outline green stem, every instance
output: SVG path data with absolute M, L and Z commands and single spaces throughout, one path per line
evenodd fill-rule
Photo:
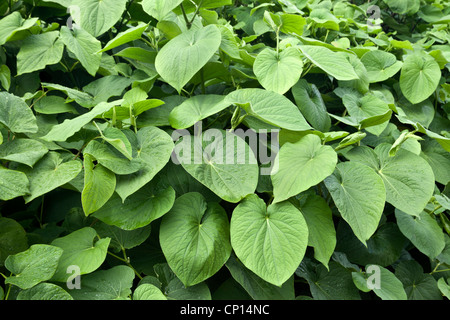
M 183 4 L 181 2 L 180 6 L 182 13 L 188 30 L 189 29 L 190 29 L 192 24 L 189 20 L 185 11 Z
M 7 292 L 4 299 L 4 300 L 8 300 L 8 299 L 12 285 L 10 284 L 9 283 Z

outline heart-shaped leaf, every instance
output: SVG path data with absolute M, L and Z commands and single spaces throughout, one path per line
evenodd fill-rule
M 170 267 L 181 281 L 187 286 L 191 286 L 201 282 L 207 279 L 217 272 L 225 263 L 229 258 L 231 251 L 231 246 L 229 240 L 229 225 L 228 218 L 224 209 L 216 203 L 207 203 L 202 195 L 198 193 L 188 193 L 177 198 L 173 207 L 162 219 L 160 229 L 160 241 L 161 247 Z M 178 254 L 182 251 L 183 255 Z
M 271 174 L 271 178 L 273 186 L 274 202 L 280 202 L 300 193 L 317 184 L 333 173 L 337 163 L 337 155 L 331 146 L 326 146 L 322 145 L 321 140 L 317 135 L 310 134 L 305 136 L 295 143 L 285 143 L 280 149 L 275 161 L 279 165 L 275 165 L 275 172 Z
M 289 202 L 272 204 L 267 207 L 264 201 L 254 194 L 247 197 L 234 209 L 230 224 L 231 243 L 235 253 L 245 266 L 267 282 L 280 286 L 291 277 L 302 260 L 308 243 L 308 229 L 305 219 L 299 210 Z
M 221 41 L 221 31 L 214 25 L 210 25 L 197 30 L 193 28 L 172 39 L 159 51 L 155 61 L 155 66 L 157 71 L 165 81 L 175 88 L 179 92 L 191 79 L 209 60 L 219 48 Z

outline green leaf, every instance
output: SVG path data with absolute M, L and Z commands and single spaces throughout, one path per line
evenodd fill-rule
M 91 103 L 94 105 L 105 103 L 112 97 L 116 97 L 121 96 L 123 91 L 132 83 L 131 79 L 117 75 L 107 75 L 109 76 L 102 77 L 95 80 L 83 87 L 83 91 L 84 91 L 93 96 Z
M 7 169 L 0 165 L 0 200 L 10 200 L 20 196 L 24 196 L 30 193 L 29 185 L 30 184 L 26 175 L 22 172 L 14 170 Z
M 101 42 L 94 37 L 88 32 L 81 28 L 74 27 L 71 31 L 67 26 L 62 26 L 60 31 L 62 40 L 68 49 L 70 51 L 71 51 L 80 62 L 83 67 L 87 70 L 90 75 L 95 76 L 100 66 L 101 60 L 101 54 L 97 53 L 101 48 Z
M 145 283 L 138 286 L 133 293 L 133 300 L 167 300 L 167 297 L 162 293 L 160 289 L 155 286 L 151 284 L 150 284 Z
M 294 131 L 305 131 L 311 129 L 310 125 L 306 121 L 296 105 L 291 102 L 287 97 L 277 93 L 261 89 L 242 89 L 231 92 L 226 99 L 229 103 L 236 104 L 242 107 L 250 117 L 254 117 L 267 123 L 273 125 L 286 129 Z
M 117 177 L 116 191 L 122 199 L 123 201 L 153 179 L 153 178 L 167 163 L 170 159 L 174 146 L 172 139 L 166 132 L 156 127 L 146 127 L 139 130 L 136 137 L 138 141 L 131 142 L 133 147 L 133 158 L 136 158 L 140 160 L 142 164 L 140 170 L 130 175 Z
M 5 267 L 15 275 L 5 279 L 5 284 L 12 284 L 24 289 L 28 289 L 43 281 L 51 279 L 55 272 L 59 261 L 63 252 L 60 248 L 51 245 L 35 244 L 25 251 L 9 256 L 5 261 Z
M 78 113 L 75 107 L 69 103 L 66 102 L 66 99 L 58 96 L 44 96 L 39 99 L 34 101 L 34 105 L 33 107 L 36 112 L 42 114 L 54 114 L 67 113 L 78 114 Z
M 377 265 L 367 265 L 365 274 L 355 272 L 351 273 L 355 282 L 358 276 L 362 277 L 362 286 L 367 286 L 371 281 L 371 276 L 378 277 L 377 281 L 374 281 L 374 288 L 368 288 L 365 290 L 372 290 L 377 296 L 383 300 L 407 300 L 407 296 L 402 284 L 402 283 L 392 272 L 387 269 Z M 373 270 L 372 275 L 369 271 L 369 274 L 367 270 Z M 379 283 L 379 287 L 377 286 Z
M 246 196 L 254 192 L 258 182 L 258 174 L 259 168 L 253 152 L 243 138 L 230 132 L 216 129 L 211 129 L 196 137 L 188 136 L 183 136 L 175 146 L 176 161 L 181 164 L 186 171 L 193 177 L 212 191 L 221 198 L 230 202 L 237 203 Z
M 98 220 L 93 227 L 94 227 L 98 234 L 102 238 L 111 238 L 110 249 L 114 248 L 118 252 L 124 249 L 131 249 L 136 247 L 140 245 L 146 241 L 149 237 L 151 232 L 151 227 L 150 225 L 140 228 L 133 230 L 124 230 L 118 227 L 104 223 Z
M 9 89 L 11 85 L 11 72 L 8 66 L 6 65 L 1 65 L 0 68 L 0 83 L 3 87 L 4 89 L 9 90 Z
M 308 195 L 304 201 L 302 198 L 299 202 L 299 208 L 305 219 L 308 227 L 309 233 L 308 246 L 312 246 L 314 249 L 314 258 L 322 263 L 326 267 L 328 268 L 328 264 L 336 246 L 336 233 L 332 217 L 332 212 L 325 200 L 321 197 L 316 195 Z
M 292 93 L 296 103 L 299 109 L 304 116 L 307 121 L 317 130 L 324 132 L 328 132 L 331 126 L 331 120 L 327 112 L 326 106 L 322 98 L 321 94 L 316 85 L 308 83 L 305 79 L 300 79 L 292 88 Z
M 39 19 L 36 17 L 28 19 L 23 19 L 19 11 L 14 11 L 6 16 L 0 20 L 0 45 L 4 45 L 8 41 L 14 36 L 14 34 L 20 31 L 30 29 Z
M 37 121 L 32 111 L 24 101 L 18 97 L 12 94 L 5 92 L 0 92 L 0 122 L 4 125 L 10 130 L 15 133 L 36 133 L 38 130 Z
M 141 38 L 142 33 L 147 29 L 148 26 L 149 25 L 141 22 L 137 26 L 130 28 L 125 31 L 121 32 L 114 38 L 107 43 L 102 50 L 98 51 L 100 52 L 104 52 L 112 49 L 127 43 Z
M 367 71 L 367 75 L 370 83 L 382 82 L 391 78 L 402 68 L 403 63 L 397 60 L 394 54 L 392 54 L 384 51 L 376 50 L 366 52 L 361 58 L 361 61 L 364 65 Z
M 75 300 L 128 300 L 132 292 L 131 290 L 135 276 L 133 269 L 124 265 L 118 265 L 106 270 L 99 270 L 87 275 L 81 277 L 81 289 L 72 291 L 71 294 Z
M 91 95 L 87 93 L 74 89 L 70 88 L 57 84 L 42 82 L 41 84 L 43 88 L 45 88 L 49 90 L 49 91 L 56 90 L 64 92 L 69 98 L 75 100 L 77 103 L 86 108 L 90 108 L 94 106 L 93 99 Z
M 191 127 L 197 122 L 217 113 L 230 106 L 229 102 L 225 100 L 225 96 L 219 95 L 210 94 L 206 95 L 197 95 L 186 100 L 178 106 L 177 106 L 170 112 L 169 119 L 171 126 L 176 129 L 182 129 Z
M 100 164 L 94 165 L 94 158 L 88 154 L 84 154 L 84 187 L 81 196 L 82 206 L 86 216 L 100 209 L 111 197 L 114 192 L 116 184 L 116 178 L 114 173 Z
M 36 140 L 28 139 L 22 139 L 18 138 L 0 145 L 0 159 L 22 163 L 27 165 L 33 167 L 35 163 L 43 157 L 48 151 L 44 144 Z
M 112 146 L 130 161 L 133 159 L 132 154 L 132 147 L 130 142 L 124 132 L 117 128 L 113 127 L 107 127 L 103 132 L 99 129 L 102 138 Z
M 384 187 L 383 180 L 369 167 L 357 162 L 345 162 L 337 164 L 334 174 L 324 180 L 325 184 L 333 199 L 336 206 L 341 214 L 343 219 L 350 225 L 354 233 L 361 242 L 366 245 L 366 241 L 373 235 L 377 228 L 384 209 L 386 197 L 386 191 Z
M 450 298 L 450 285 L 448 279 L 447 282 L 444 278 L 440 278 L 437 283 L 439 289 L 445 297 Z
M 285 202 L 272 204 L 267 207 L 264 201 L 254 194 L 247 197 L 234 209 L 231 219 L 230 226 L 231 244 L 236 255 L 245 266 L 267 282 L 280 286 L 291 277 L 302 260 L 308 243 L 308 229 L 305 219 L 299 210 L 289 202 Z
M 400 261 L 395 268 L 395 276 L 402 282 L 409 300 L 442 300 L 442 296 L 439 291 L 437 282 L 431 274 L 424 273 L 422 266 L 417 261 L 411 260 Z
M 88 112 L 81 115 L 72 119 L 67 119 L 63 121 L 63 122 L 52 127 L 50 131 L 46 135 L 42 137 L 43 140 L 52 141 L 65 141 L 76 133 L 82 129 L 82 127 L 89 123 L 96 117 L 110 110 L 116 103 L 101 102 Z
M 294 276 L 290 277 L 281 287 L 277 286 L 265 281 L 248 269 L 235 257 L 233 252 L 226 264 L 227 269 L 230 271 L 231 275 L 247 292 L 254 300 L 294 300 L 295 296 L 294 287 Z
M 17 296 L 17 300 L 38 300 L 42 301 L 47 300 L 56 300 L 60 301 L 65 300 L 73 300 L 72 296 L 69 293 L 59 286 L 54 284 L 48 283 L 41 283 L 29 289 L 20 291 Z
M 74 15 L 74 19 L 81 28 L 85 30 L 95 37 L 98 37 L 113 27 L 118 22 L 126 8 L 127 0 L 80 0 L 75 3 L 79 9 L 79 15 Z
M 75 231 L 63 237 L 58 238 L 52 241 L 51 245 L 64 249 L 56 271 L 52 278 L 53 281 L 64 282 L 71 276 L 67 271 L 68 267 L 74 265 L 80 268 L 80 275 L 90 273 L 98 269 L 104 261 L 106 257 L 108 247 L 110 242 L 110 238 L 104 238 L 99 240 L 94 243 L 94 240 L 97 235 L 95 229 L 88 227 L 83 228 Z M 83 288 L 85 285 L 83 282 Z
M 318 184 L 333 173 L 337 163 L 337 155 L 331 146 L 322 145 L 321 140 L 317 135 L 312 134 L 308 134 L 295 143 L 285 143 L 280 149 L 275 159 L 278 164 L 278 168 L 275 167 L 275 172 L 272 172 L 271 177 L 273 187 L 274 203 L 285 200 L 302 192 L 313 186 Z
M 450 181 L 450 153 L 443 149 L 441 145 L 434 140 L 430 139 L 426 139 L 422 146 L 420 156 L 426 160 L 431 167 L 433 171 L 436 181 L 446 186 Z
M 352 278 L 351 271 L 335 261 L 330 261 L 328 269 L 321 264 L 314 264 L 305 259 L 298 268 L 295 273 L 299 277 L 305 278 L 308 282 L 312 296 L 316 300 L 360 300 L 361 298 L 358 290 L 354 284 Z
M 201 282 L 209 278 L 213 275 L 223 266 L 230 256 L 231 248 L 229 237 L 229 225 L 228 218 L 224 209 L 217 203 L 207 203 L 203 196 L 199 193 L 188 193 L 178 197 L 172 208 L 163 218 L 161 222 L 159 237 L 162 250 L 170 267 L 181 281 L 187 286 L 191 286 Z M 178 253 L 182 251 L 182 256 Z
M 79 174 L 82 169 L 82 165 L 80 161 L 74 160 L 64 162 L 59 153 L 52 151 L 48 153 L 40 160 L 36 164 L 32 169 L 28 167 L 20 169 L 27 175 L 30 185 L 30 194 L 25 196 L 24 198 L 27 203 L 38 197 L 47 193 L 71 181 Z
M 355 72 L 352 65 L 349 62 L 344 55 L 334 52 L 327 48 L 326 47 L 309 45 L 301 45 L 300 48 L 304 55 L 313 63 L 318 67 L 324 71 L 338 80 L 352 80 L 360 78 Z
M 253 70 L 260 84 L 267 90 L 273 91 L 282 94 L 286 93 L 289 89 L 297 83 L 300 78 L 303 68 L 303 64 L 299 50 L 293 47 L 290 47 L 278 53 L 269 47 L 260 52 L 257 56 L 253 66 Z
M 378 173 L 383 180 L 386 190 L 386 201 L 395 207 L 411 215 L 419 215 L 430 199 L 433 193 L 434 187 L 434 175 L 432 169 L 424 159 L 417 155 L 404 149 L 399 149 L 395 156 L 389 156 L 390 144 L 381 144 L 373 150 L 367 147 L 359 147 L 349 151 L 346 156 L 349 160 L 361 162 L 370 166 Z
M 167 15 L 169 13 L 184 1 L 182 0 L 143 0 L 142 3 L 142 7 L 144 11 L 157 20 L 163 20 Z
M 57 31 L 52 31 L 46 33 L 28 36 L 21 44 L 19 53 L 17 55 L 17 75 L 19 75 L 43 69 L 48 65 L 52 65 L 60 62 L 63 54 L 64 44 Z
M 368 239 L 365 247 L 352 232 L 349 225 L 344 222 L 339 222 L 337 230 L 337 241 L 336 252 L 344 252 L 348 258 L 348 260 L 359 265 L 376 264 L 385 267 L 390 266 L 400 258 L 402 251 L 407 242 L 407 240 L 400 231 L 396 223 L 390 222 L 382 223 L 369 240 Z
M 393 12 L 399 14 L 407 14 L 409 15 L 414 14 L 418 12 L 420 8 L 420 0 L 383 0 L 389 7 L 392 11 Z
M 417 216 L 410 215 L 396 208 L 395 215 L 398 226 L 402 233 L 413 243 L 416 248 L 424 254 L 433 259 L 441 253 L 445 246 L 445 241 L 444 234 L 436 219 L 424 211 Z
M 156 57 L 155 64 L 156 69 L 162 78 L 180 93 L 182 89 L 192 78 L 210 59 L 219 48 L 221 41 L 221 34 L 219 29 L 214 25 L 209 25 L 200 29 L 191 29 L 170 40 L 158 53 Z
M 137 159 L 129 160 L 121 153 L 115 148 L 111 145 L 106 143 L 101 143 L 97 141 L 93 140 L 86 147 L 83 151 L 84 155 L 88 154 L 95 158 L 99 163 L 110 170 L 116 174 L 121 175 L 125 175 L 134 173 L 138 171 L 141 167 L 141 162 Z
M 13 255 L 28 249 L 28 240 L 24 228 L 16 221 L 10 218 L 0 217 L 0 266 L 3 266 L 5 260 L 8 256 Z
M 175 199 L 175 192 L 171 186 L 167 187 L 158 183 L 153 179 L 149 184 L 135 192 L 124 201 L 115 193 L 108 202 L 93 214 L 94 217 L 110 225 L 116 226 L 124 230 L 134 230 L 148 225 L 153 221 L 159 218 L 168 212 L 173 206 Z
M 441 76 L 441 72 L 438 64 L 432 57 L 425 54 L 414 54 L 412 55 L 408 55 L 404 61 L 401 71 L 400 80 L 400 88 L 403 94 L 411 103 L 416 104 L 428 98 L 436 89 L 439 83 Z

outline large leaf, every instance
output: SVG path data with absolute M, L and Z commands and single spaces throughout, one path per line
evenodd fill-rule
M 431 56 L 424 54 L 413 54 L 406 57 L 401 70 L 400 81 L 399 81 L 401 90 L 403 94 L 411 103 L 416 104 L 428 98 L 436 89 L 439 83 L 441 76 L 441 72 L 438 64 Z
M 97 235 L 95 229 L 88 227 L 83 228 L 75 231 L 63 237 L 55 239 L 50 244 L 63 249 L 63 253 L 61 257 L 55 273 L 52 278 L 53 281 L 64 282 L 70 277 L 70 273 L 67 272 L 68 267 L 74 265 L 78 267 L 80 271 L 80 275 L 90 273 L 98 269 L 104 261 L 106 257 L 108 247 L 110 242 L 110 238 L 104 238 L 94 242 Z
M 219 48 L 221 41 L 221 32 L 215 25 L 209 25 L 197 30 L 193 28 L 183 33 L 169 41 L 158 53 L 156 57 L 155 64 L 156 69 L 163 79 L 172 86 L 179 92 L 191 79 L 210 59 Z
M 407 296 L 402 283 L 392 272 L 385 268 L 381 267 L 377 265 L 367 265 L 366 268 L 366 273 L 358 272 L 360 273 L 354 272 L 352 273 L 353 279 L 356 285 L 362 290 L 366 292 L 373 290 L 375 294 L 383 300 L 406 300 Z M 378 277 L 373 284 L 371 280 L 372 275 L 374 277 Z M 369 287 L 369 284 L 374 286 L 373 288 Z M 368 272 L 367 271 L 372 271 L 372 273 Z
M 414 245 L 417 249 L 432 259 L 433 259 L 441 253 L 445 246 L 445 239 L 444 234 L 436 219 L 424 211 L 419 216 L 412 216 L 406 213 L 396 209 L 395 214 L 398 226 L 401 231 Z
M 215 129 L 206 131 L 202 135 L 194 137 L 190 136 L 183 136 L 180 141 L 176 144 L 175 151 L 177 157 L 176 161 L 181 164 L 186 171 L 196 179 L 224 200 L 235 203 L 255 191 L 258 181 L 258 174 L 259 168 L 254 155 L 248 144 L 240 137 L 227 131 Z
M 364 65 L 367 71 L 367 75 L 370 83 L 381 82 L 393 77 L 401 68 L 403 64 L 402 62 L 397 60 L 394 54 L 392 54 L 384 51 L 376 50 L 366 52 L 361 58 L 361 61 Z
M 131 294 L 131 290 L 135 276 L 133 269 L 124 265 L 118 265 L 106 270 L 99 270 L 87 275 L 81 277 L 81 289 L 77 290 L 72 290 L 71 293 L 75 300 L 128 300 Z
M 28 247 L 28 240 L 24 229 L 18 222 L 13 219 L 4 217 L 0 217 L 0 266 L 3 266 L 5 260 L 8 256 L 13 255 L 26 250 Z
M 394 157 L 389 156 L 390 144 L 381 144 L 373 150 L 367 147 L 359 147 L 347 152 L 346 157 L 353 161 L 358 161 L 366 164 L 372 167 L 380 176 L 383 180 L 386 190 L 386 201 L 390 203 L 400 210 L 412 215 L 419 215 L 425 207 L 433 194 L 434 186 L 434 176 L 432 168 L 424 159 L 417 155 L 404 149 L 399 149 Z
M 197 95 L 186 100 L 178 106 L 175 107 L 170 113 L 169 120 L 172 127 L 178 129 L 182 129 L 191 127 L 197 122 L 219 112 L 228 107 L 231 104 L 225 100 L 225 96 L 219 95 L 209 94 L 207 95 Z
M 338 80 L 353 80 L 359 78 L 349 61 L 342 55 L 338 53 L 334 52 L 329 49 L 325 47 L 319 46 L 304 45 L 300 47 L 300 48 L 304 55 L 313 63 L 318 67 L 324 71 Z
M 188 193 L 177 198 L 172 209 L 162 218 L 159 237 L 162 250 L 170 267 L 181 281 L 187 286 L 191 286 L 201 282 L 209 278 L 213 275 L 223 266 L 230 256 L 231 248 L 229 237 L 229 225 L 228 218 L 224 209 L 216 203 L 207 203 L 204 198 L 200 193 Z M 182 256 L 179 252 L 183 252 Z
M 352 278 L 351 271 L 335 261 L 330 261 L 328 269 L 321 264 L 314 264 L 305 258 L 294 274 L 306 279 L 309 285 L 312 296 L 315 300 L 360 300 L 361 298 L 358 290 L 354 284 Z
M 60 31 L 62 40 L 66 46 L 76 57 L 80 62 L 83 67 L 94 77 L 100 66 L 101 60 L 101 54 L 97 53 L 101 48 L 101 42 L 94 37 L 88 32 L 81 28 L 74 28 L 71 31 L 68 27 L 63 26 Z
M 37 121 L 32 111 L 29 107 L 23 100 L 16 96 L 12 94 L 5 92 L 0 92 L 0 122 L 4 125 L 10 130 L 15 133 L 36 133 L 38 130 Z
M 131 145 L 136 144 L 133 148 L 133 158 L 140 159 L 142 166 L 139 171 L 127 176 L 118 176 L 117 179 L 116 191 L 122 199 L 124 201 L 129 196 L 138 190 L 150 181 L 166 164 L 169 160 L 173 150 L 174 144 L 171 137 L 162 130 L 156 127 L 146 127 L 139 130 L 137 133 L 136 141 Z
M 300 193 L 319 183 L 334 172 L 337 162 L 337 155 L 331 146 L 326 146 L 322 145 L 321 140 L 317 135 L 311 134 L 305 136 L 295 143 L 285 143 L 280 149 L 275 160 L 278 166 L 275 173 L 272 173 L 271 178 L 273 187 L 274 203 L 282 201 Z
M 138 171 L 141 167 L 141 162 L 137 159 L 129 160 L 121 153 L 115 148 L 111 145 L 106 143 L 101 143 L 93 139 L 85 148 L 83 151 L 83 154 L 90 155 L 96 159 L 99 163 L 110 170 L 116 174 L 123 175 L 131 174 Z
M 5 267 L 15 275 L 5 278 L 5 283 L 13 284 L 23 289 L 28 289 L 43 281 L 51 279 L 55 272 L 59 261 L 64 250 L 54 246 L 42 244 L 35 244 L 25 251 L 8 257 L 5 261 Z
M 51 31 L 46 33 L 28 36 L 23 42 L 17 55 L 17 73 L 18 75 L 43 69 L 48 65 L 52 65 L 58 63 L 62 58 L 64 47 L 64 43 L 59 37 L 59 32 L 55 31 Z
M 328 132 L 331 126 L 331 120 L 327 112 L 325 104 L 323 100 L 320 92 L 315 84 L 309 84 L 306 80 L 302 79 L 292 87 L 292 93 L 295 101 L 298 107 L 305 118 L 316 130 L 323 132 Z
M 336 246 L 336 233 L 332 217 L 332 212 L 325 200 L 321 197 L 316 195 L 308 195 L 305 199 L 301 199 L 298 206 L 304 217 L 307 223 L 309 233 L 308 246 L 312 246 L 314 249 L 314 255 L 315 259 L 321 262 L 324 266 L 328 268 L 328 264 Z
M 382 180 L 372 169 L 365 165 L 355 162 L 344 162 L 337 165 L 334 174 L 325 179 L 325 184 L 331 195 L 337 208 L 341 214 L 343 219 L 348 222 L 358 239 L 364 244 L 373 235 L 377 228 L 384 209 L 386 197 L 386 191 Z
M 114 173 L 102 165 L 100 164 L 94 165 L 94 158 L 88 154 L 84 154 L 84 187 L 81 196 L 82 206 L 86 216 L 98 210 L 107 202 L 114 192 L 116 184 L 116 178 Z
M 17 197 L 27 195 L 30 191 L 29 186 L 29 182 L 27 176 L 22 172 L 14 170 L 7 169 L 0 165 L 0 199 L 5 201 L 13 199 Z
M 148 26 L 148 24 L 140 23 L 137 26 L 130 28 L 125 31 L 118 34 L 114 39 L 110 40 L 100 52 L 102 52 L 107 51 L 134 40 L 140 39 L 142 34 L 146 29 Z
M 134 230 L 148 225 L 153 221 L 159 218 L 168 212 L 171 208 L 175 200 L 175 192 L 172 187 L 166 187 L 157 183 L 155 178 L 144 187 L 135 192 L 124 201 L 115 193 L 108 202 L 92 215 L 110 225 L 116 226 L 124 230 Z
M 438 284 L 435 278 L 431 274 L 425 273 L 421 265 L 417 261 L 411 260 L 405 260 L 400 262 L 395 268 L 395 275 L 402 283 L 408 297 L 408 300 L 442 300 L 442 296 L 439 291 Z
M 14 34 L 22 30 L 26 30 L 32 27 L 37 22 L 38 18 L 34 17 L 29 19 L 23 19 L 19 11 L 14 11 L 0 20 L 0 45 L 3 45 L 14 36 Z
M 66 119 L 61 123 L 54 126 L 51 129 L 42 139 L 49 141 L 65 141 L 76 133 L 82 129 L 82 127 L 89 123 L 96 117 L 111 109 L 116 103 L 101 102 L 88 112 L 81 115 L 72 119 Z
M 74 20 L 85 30 L 95 37 L 98 37 L 113 27 L 119 20 L 125 10 L 127 0 L 80 0 L 72 4 L 78 6 L 79 11 L 79 15 L 74 15 Z
M 296 48 L 290 47 L 278 53 L 271 48 L 267 48 L 260 52 L 256 58 L 253 67 L 254 72 L 258 80 L 265 89 L 273 91 L 282 94 L 286 93 L 300 78 L 303 68 L 303 64 L 299 50 Z
M 65 300 L 73 300 L 72 296 L 66 291 L 61 287 L 57 285 L 49 283 L 41 283 L 29 289 L 20 291 L 17 296 L 17 300 L 37 300 L 41 301 L 48 300 L 56 300 L 60 301 Z
M 289 202 L 272 204 L 267 207 L 264 201 L 254 194 L 247 197 L 234 209 L 230 224 L 231 243 L 235 253 L 245 266 L 267 282 L 280 286 L 291 277 L 302 260 L 308 243 L 308 229 L 305 219 L 299 210 Z
M 240 106 L 244 109 L 248 116 L 254 117 L 267 123 L 286 129 L 294 131 L 305 131 L 311 129 L 311 127 L 306 121 L 295 104 L 294 104 L 286 97 L 277 93 L 261 89 L 241 89 L 232 92 L 227 96 L 226 101 Z
M 167 15 L 170 12 L 183 2 L 183 0 L 143 0 L 142 3 L 142 7 L 144 11 L 153 17 L 158 20 L 163 20 Z
M 80 161 L 76 160 L 72 160 L 64 162 L 59 153 L 52 151 L 45 155 L 42 159 L 37 162 L 33 169 L 29 168 L 22 168 L 22 170 L 27 176 L 30 182 L 30 194 L 24 197 L 25 201 L 29 202 L 36 198 L 49 192 L 73 180 L 79 173 L 82 169 L 82 165 Z
M 13 161 L 25 164 L 31 167 L 47 153 L 48 149 L 40 142 L 36 140 L 28 139 L 15 139 L 11 141 L 0 145 L 0 159 L 9 161 Z

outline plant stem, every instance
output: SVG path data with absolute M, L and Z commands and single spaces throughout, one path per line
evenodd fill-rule
M 189 29 L 190 29 L 192 24 L 189 20 L 185 11 L 183 4 L 181 2 L 180 6 L 182 13 L 188 30 Z

